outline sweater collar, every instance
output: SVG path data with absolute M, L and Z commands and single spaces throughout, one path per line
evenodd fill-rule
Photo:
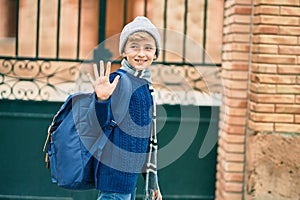
M 127 60 L 125 59 L 124 58 L 121 62 L 121 68 L 119 68 L 139 78 L 143 78 L 144 79 L 150 84 L 152 84 L 151 76 L 151 72 L 149 68 L 147 68 L 143 70 L 137 70 L 129 64 Z

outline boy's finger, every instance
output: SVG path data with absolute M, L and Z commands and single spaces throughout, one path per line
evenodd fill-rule
M 107 76 L 108 77 L 110 73 L 111 69 L 111 62 L 108 62 L 106 67 L 105 76 Z
M 97 65 L 95 64 L 93 64 L 94 75 L 96 80 L 99 78 L 99 73 L 98 72 Z
M 100 62 L 100 77 L 103 77 L 104 75 L 104 62 L 102 59 Z

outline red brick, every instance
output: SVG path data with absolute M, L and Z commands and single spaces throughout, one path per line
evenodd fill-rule
M 277 6 L 269 6 L 261 5 L 263 6 L 259 6 L 255 7 L 254 15 L 255 13 L 255 15 L 260 14 L 279 15 L 279 7 Z
M 218 155 L 220 156 L 220 160 L 223 160 L 229 162 L 244 162 L 244 154 L 242 153 L 238 153 L 234 152 L 234 153 L 227 152 L 222 148 L 218 148 Z
M 298 36 L 300 31 L 300 27 L 298 26 L 280 26 L 279 29 L 279 34 L 284 35 L 293 35 Z
M 249 129 L 256 131 L 261 131 L 265 132 L 265 131 L 269 132 L 273 132 L 274 130 L 274 123 L 269 123 L 255 122 L 251 120 L 250 121 L 249 119 L 248 124 Z
M 224 101 L 225 104 L 231 107 L 246 108 L 247 106 L 247 100 L 243 99 L 239 99 L 225 98 Z
M 292 25 L 296 26 L 299 25 L 299 21 L 298 17 L 291 17 L 283 16 L 285 17 L 279 16 L 274 16 L 264 15 L 254 16 L 254 24 L 261 24 L 278 25 Z
M 253 28 L 253 33 L 256 34 L 256 33 L 261 34 L 275 34 L 279 33 L 279 29 L 280 30 L 278 26 L 270 25 L 255 25 Z
M 255 92 L 256 93 L 276 93 L 276 85 L 267 84 L 253 83 L 251 85 L 251 91 Z
M 226 9 L 227 8 L 231 7 L 236 4 L 245 5 L 246 5 L 250 6 L 251 4 L 251 0 L 227 0 L 227 2 L 226 0 L 224 5 Z
M 229 8 L 225 10 L 225 16 L 236 15 L 247 15 L 251 14 L 251 7 L 247 5 L 232 4 L 234 5 Z
M 295 16 L 300 16 L 300 8 L 298 7 L 289 7 L 281 6 L 280 9 L 280 15 Z
M 250 110 L 257 112 L 265 112 L 270 113 L 275 112 L 275 104 L 263 104 L 252 102 L 250 102 Z
M 225 172 L 223 176 L 225 181 L 240 182 L 244 181 L 243 180 L 243 174 L 241 173 L 233 173 Z M 243 154 L 242 155 L 244 158 Z
M 254 0 L 254 5 L 264 4 L 277 5 L 299 5 L 299 1 L 297 0 Z
M 234 108 L 226 106 L 221 106 L 225 109 L 226 115 L 231 115 L 229 116 L 238 117 L 235 119 L 241 118 L 245 118 L 246 116 L 247 110 L 243 108 Z M 239 121 L 241 120 L 236 120 Z
M 295 84 L 296 82 L 296 76 L 288 75 L 278 75 L 260 74 L 254 74 L 251 76 L 251 80 L 254 82 L 261 83 L 280 84 Z
M 247 61 L 236 61 L 232 62 L 224 61 L 222 63 L 222 69 L 235 70 L 244 71 L 242 70 L 246 71 L 248 70 L 249 62 Z
M 222 161 L 221 165 L 224 170 L 228 172 L 243 172 L 244 165 L 243 163 L 235 162 L 230 162 Z
M 247 81 L 239 80 L 224 79 L 223 82 L 223 86 L 228 88 L 235 89 L 241 89 L 246 90 L 248 87 L 248 83 Z
M 224 188 L 223 189 L 228 192 L 242 192 L 243 185 L 242 183 L 230 182 L 225 182 Z
M 250 26 L 246 24 L 232 24 L 228 26 L 227 26 L 223 29 L 223 33 L 225 34 L 234 33 L 249 33 L 250 31 Z
M 286 94 L 300 94 L 300 85 L 277 85 L 277 90 L 276 88 L 277 93 Z
M 247 52 L 236 52 L 232 51 L 234 52 L 224 52 L 222 55 L 222 59 L 225 60 L 243 61 L 248 61 L 249 59 L 249 53 Z
M 224 44 L 223 47 L 223 51 L 243 51 L 248 53 L 249 51 L 249 44 L 243 43 L 227 43 L 229 44 Z
M 236 71 L 222 70 L 222 74 L 221 74 L 223 78 L 234 80 L 248 80 L 248 71 Z
M 296 45 L 298 44 L 298 40 L 297 36 L 293 36 L 273 35 L 256 35 L 253 37 L 253 41 L 254 43 L 275 44 L 283 44 L 292 45 Z
M 258 44 L 254 44 L 252 47 L 252 52 L 255 53 L 261 53 L 274 54 L 278 54 L 278 45 L 272 45 Z
M 246 117 L 238 117 L 230 116 L 226 115 L 228 116 L 224 117 L 224 120 L 226 120 L 226 123 L 230 125 L 238 125 L 242 126 L 241 125 L 245 126 L 246 124 Z
M 285 54 L 298 55 L 300 55 L 300 47 L 298 46 L 281 46 L 280 44 L 279 49 L 279 54 L 283 54 L 281 55 Z
M 300 133 L 300 124 L 293 124 L 279 123 L 275 123 L 275 131 L 280 132 L 296 133 Z
M 245 136 L 243 135 L 230 134 L 224 131 L 223 131 L 221 135 L 219 136 L 227 143 L 235 143 L 244 144 L 245 140 Z
M 242 200 L 243 198 L 243 197 L 242 193 L 239 193 L 225 192 L 226 191 L 222 192 L 222 195 L 223 199 L 216 199 L 219 200 Z
M 251 22 L 251 16 L 249 15 L 236 15 L 232 16 L 232 22 L 235 23 L 250 24 Z
M 253 55 L 252 57 L 252 61 L 258 63 L 278 64 L 296 64 L 296 56 L 290 55 L 279 55 L 263 54 L 259 54 L 257 55 Z
M 279 113 L 285 113 L 300 114 L 300 105 L 296 105 L 282 104 L 276 104 L 275 109 L 276 112 Z
M 225 160 L 229 162 L 244 162 L 245 158 L 244 157 L 244 153 L 226 153 Z
M 294 103 L 294 95 L 282 94 L 250 94 L 250 99 L 258 103 L 287 103 L 289 104 Z
M 273 74 L 277 73 L 277 66 L 276 64 L 272 64 L 256 63 L 252 63 L 251 68 L 252 72 L 262 73 Z
M 230 42 L 228 43 L 235 42 L 249 42 L 250 40 L 250 35 L 249 33 L 241 34 L 233 33 L 235 34 L 231 34 L 225 35 L 223 37 L 223 42 L 225 43 Z
M 300 73 L 300 66 L 294 65 L 278 65 L 278 73 L 283 74 L 292 74 L 299 75 Z
M 235 125 L 237 126 L 225 124 L 221 127 L 220 128 L 229 134 L 236 134 L 241 135 L 245 134 L 245 126 L 239 126 Z
M 294 121 L 294 117 L 293 114 L 282 114 L 264 113 L 250 113 L 250 117 L 253 121 L 258 122 L 288 122 L 292 123 Z
M 296 95 L 296 100 L 295 98 L 296 103 L 298 103 L 299 105 L 300 101 L 300 95 Z
M 229 89 L 225 88 L 224 90 L 224 94 L 228 97 L 235 98 L 247 98 L 247 91 L 243 90 L 237 90 Z
M 300 123 L 300 115 L 295 115 L 295 123 Z

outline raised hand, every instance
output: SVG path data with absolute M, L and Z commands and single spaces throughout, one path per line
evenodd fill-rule
M 104 67 L 104 63 L 101 59 L 100 64 L 100 76 L 96 64 L 93 65 L 95 79 L 92 78 L 91 74 L 88 73 L 87 76 L 88 74 L 89 79 L 93 86 L 98 100 L 101 101 L 107 100 L 112 94 L 115 89 L 120 77 L 119 76 L 119 75 L 116 76 L 112 83 L 110 83 L 109 77 L 111 69 L 111 62 L 108 62 L 105 70 Z

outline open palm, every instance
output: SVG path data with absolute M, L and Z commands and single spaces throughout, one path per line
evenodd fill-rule
M 90 74 L 88 74 L 88 78 L 89 77 L 91 83 L 92 83 L 98 100 L 101 101 L 107 100 L 112 94 L 115 89 L 120 77 L 119 76 L 119 75 L 116 76 L 112 83 L 110 82 L 109 77 L 111 69 L 111 62 L 108 62 L 105 70 L 104 67 L 104 63 L 101 59 L 100 64 L 100 74 L 99 74 L 96 63 L 93 65 L 95 78 L 94 80 Z

